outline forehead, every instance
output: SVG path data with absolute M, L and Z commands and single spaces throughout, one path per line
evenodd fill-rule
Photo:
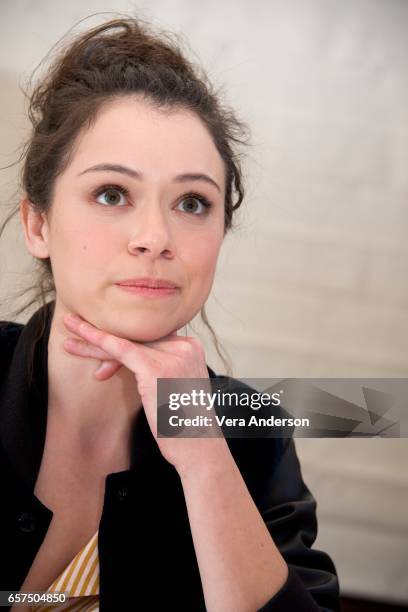
M 91 164 L 108 163 L 130 165 L 153 180 L 169 178 L 183 172 L 204 172 L 213 176 L 220 186 L 224 189 L 224 164 L 207 129 L 197 115 L 187 110 L 162 111 L 145 101 L 131 96 L 108 103 L 102 107 L 91 127 L 79 136 L 75 149 L 75 153 L 70 164 L 72 172 L 80 171 Z

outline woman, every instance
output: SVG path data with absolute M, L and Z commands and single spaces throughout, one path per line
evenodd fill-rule
M 153 609 L 229 612 L 265 610 L 338 610 L 338 585 L 335 567 L 327 554 L 310 548 L 317 536 L 315 501 L 304 484 L 292 439 L 173 438 L 156 436 L 157 378 L 214 378 L 199 340 L 177 334 L 201 310 L 210 292 L 222 241 L 243 198 L 241 171 L 234 148 L 244 128 L 173 42 L 131 17 L 105 23 L 77 36 L 59 55 L 31 97 L 30 114 L 34 129 L 24 157 L 23 192 L 19 208 L 27 248 L 39 263 L 55 299 L 42 304 L 25 326 L 7 321 L 2 324 L 1 341 L 2 555 L 1 590 L 68 592 L 71 600 L 58 609 L 104 610 Z M 41 601 L 34 610 L 50 609 Z

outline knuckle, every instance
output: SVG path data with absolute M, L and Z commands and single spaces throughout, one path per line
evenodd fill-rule
M 203 346 L 201 342 L 198 338 L 194 337 L 190 337 L 189 340 L 189 344 L 192 351 L 193 352 L 199 355 L 204 355 L 205 353 Z
M 111 337 L 112 346 L 116 353 L 117 353 L 121 355 L 125 355 L 131 352 L 133 348 L 133 347 L 132 343 L 125 339 L 121 338 L 119 338 Z
M 200 340 L 197 338 L 193 336 L 191 337 L 190 338 L 190 342 L 194 347 L 198 348 L 202 348 L 202 344 Z
M 119 339 L 117 340 L 118 348 L 119 348 L 121 352 L 126 353 L 130 352 L 133 348 L 133 344 L 127 340 L 125 339 Z
M 154 376 L 159 377 L 163 372 L 163 364 L 159 361 L 155 359 L 153 360 L 151 360 L 150 365 L 152 371 L 154 375 Z
M 183 341 L 179 343 L 178 350 L 181 355 L 190 355 L 192 352 L 192 346 L 188 340 L 183 340 Z

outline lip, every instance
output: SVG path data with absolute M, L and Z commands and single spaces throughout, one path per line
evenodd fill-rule
M 178 290 L 177 288 L 164 287 L 154 288 L 150 287 L 119 284 L 116 284 L 116 286 L 126 292 L 135 294 L 141 296 L 151 298 L 156 298 L 160 297 L 169 296 L 176 294 Z
M 129 287 L 148 288 L 156 290 L 159 289 L 176 289 L 178 288 L 176 284 L 166 279 L 147 277 L 141 277 L 139 278 L 129 279 L 117 282 L 116 284 L 122 287 Z

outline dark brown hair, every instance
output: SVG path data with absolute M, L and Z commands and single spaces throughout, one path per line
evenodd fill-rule
M 208 79 L 204 71 L 186 58 L 178 38 L 174 33 L 153 31 L 151 26 L 141 19 L 126 15 L 104 23 L 77 35 L 59 48 L 46 74 L 27 96 L 29 101 L 28 113 L 32 126 L 32 131 L 19 160 L 23 162 L 21 173 L 21 186 L 34 210 L 47 213 L 52 205 L 55 180 L 69 164 L 79 133 L 87 130 L 95 121 L 102 106 L 120 97 L 137 94 L 163 112 L 175 110 L 188 110 L 194 112 L 206 126 L 224 163 L 226 191 L 225 195 L 224 234 L 232 227 L 233 214 L 243 201 L 244 195 L 243 178 L 240 160 L 241 155 L 234 145 L 248 144 L 248 128 L 236 115 L 234 111 L 221 103 L 220 96 Z M 18 297 L 36 288 L 36 295 L 21 308 L 14 311 L 14 316 L 18 315 L 37 302 L 44 306 L 44 316 L 32 347 L 29 371 L 32 372 L 32 357 L 36 342 L 44 330 L 47 313 L 52 313 L 52 305 L 46 300 L 51 296 L 56 299 L 50 258 L 36 260 L 38 277 L 35 284 L 19 293 Z M 210 331 L 217 351 L 230 374 L 230 367 L 221 353 L 219 343 L 203 307 L 201 311 L 201 318 Z M 0 227 L 0 236 L 9 220 L 20 210 L 19 201 Z

